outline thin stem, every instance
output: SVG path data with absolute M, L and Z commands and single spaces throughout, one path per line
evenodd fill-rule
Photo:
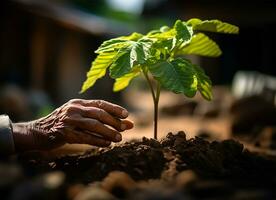
M 160 84 L 161 83 L 157 82 L 156 97 L 155 95 L 154 104 L 154 139 L 158 140 L 157 139 L 158 127 L 158 108 L 160 93 Z
M 160 93 L 160 84 L 158 81 L 157 84 L 156 92 L 155 94 L 153 86 L 149 78 L 147 71 L 143 70 L 144 75 L 150 88 L 151 92 L 154 105 L 154 139 L 157 139 L 158 125 L 158 108 Z

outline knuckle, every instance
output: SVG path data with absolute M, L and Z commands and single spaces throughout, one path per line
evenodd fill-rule
M 93 112 L 90 110 L 92 109 L 84 106 L 79 106 L 79 110 L 81 113 L 82 114 L 86 116 L 89 115 L 90 112 Z
M 100 122 L 96 120 L 90 120 L 90 126 L 97 130 L 101 127 L 100 124 Z
M 99 109 L 95 112 L 97 112 L 97 117 L 100 121 L 104 120 L 105 116 L 105 112 L 103 110 Z
M 70 104 L 68 105 L 64 108 L 64 111 L 65 115 L 70 115 L 78 110 L 79 109 L 75 106 Z
M 97 107 L 102 108 L 106 103 L 106 101 L 102 100 L 95 100 L 95 105 L 96 103 Z

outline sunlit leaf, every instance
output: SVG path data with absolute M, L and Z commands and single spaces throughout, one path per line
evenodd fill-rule
M 159 34 L 163 32 L 168 32 L 171 28 L 167 26 L 163 26 L 161 27 L 159 28 L 161 29 L 150 30 L 152 31 L 148 32 L 146 36 L 149 37 L 153 36 L 157 34 Z
M 81 93 L 82 93 L 88 89 L 89 88 L 93 86 L 98 79 L 103 77 L 106 73 L 106 70 L 110 65 L 113 61 L 113 60 L 116 55 L 116 53 L 115 52 L 111 53 L 107 52 L 109 53 L 103 53 L 97 56 L 95 60 L 94 60 L 90 69 L 87 74 L 87 78 L 85 82 L 84 82 L 82 86 Z
M 166 40 L 171 39 L 175 37 L 176 33 L 174 29 L 168 29 L 168 30 L 163 32 L 159 31 L 154 32 L 156 33 L 152 32 L 148 33 L 148 35 L 147 35 L 149 38 L 153 38 L 159 40 Z
M 203 21 L 199 19 L 195 18 L 188 20 L 187 24 L 192 26 L 194 30 L 203 31 L 207 31 L 220 33 L 235 34 L 239 33 L 239 29 L 237 26 L 218 20 L 205 20 Z
M 108 52 L 112 52 L 117 51 L 122 48 L 126 48 L 125 47 L 130 45 L 128 40 L 116 38 L 115 39 L 111 39 L 106 41 L 101 44 L 101 46 L 94 52 L 99 54 L 101 53 Z
M 115 60 L 110 67 L 110 76 L 113 78 L 118 78 L 130 72 L 135 65 L 141 65 L 145 64 L 148 58 L 150 57 L 151 53 L 150 48 L 152 44 L 152 40 L 147 40 L 141 39 L 136 42 L 135 41 L 131 41 L 129 46 L 126 48 L 121 49 L 118 53 L 118 56 L 116 56 Z
M 122 36 L 118 38 L 120 39 L 129 40 L 133 41 L 137 41 L 143 37 L 143 35 L 139 33 L 135 32 L 130 35 L 128 36 Z
M 124 75 L 124 76 L 121 77 L 116 79 L 114 84 L 113 87 L 113 91 L 116 92 L 117 92 L 124 89 L 129 85 L 130 81 L 136 77 L 140 74 L 140 69 L 138 68 L 129 73 Z
M 194 70 L 195 70 L 198 81 L 198 85 L 197 87 L 202 96 L 203 97 L 207 100 L 211 100 L 213 96 L 212 95 L 212 84 L 210 78 L 204 73 L 203 69 L 196 65 L 193 65 Z
M 183 47 L 178 50 L 177 53 L 178 55 L 185 54 L 193 54 L 203 56 L 213 57 L 217 57 L 221 55 L 222 52 L 218 45 L 212 40 L 204 34 L 202 33 L 198 33 L 193 36 L 191 41 L 187 46 L 183 45 Z

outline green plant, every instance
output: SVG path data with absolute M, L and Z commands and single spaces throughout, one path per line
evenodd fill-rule
M 212 100 L 211 83 L 209 78 L 200 67 L 192 63 L 182 55 L 192 54 L 204 56 L 215 57 L 220 56 L 222 52 L 217 44 L 201 31 L 205 31 L 221 33 L 237 34 L 240 29 L 236 26 L 216 20 L 209 20 L 203 21 L 199 19 L 191 19 L 186 22 L 179 20 L 176 21 L 173 27 L 164 26 L 157 30 L 153 30 L 144 35 L 136 32 L 128 36 L 124 36 L 104 41 L 99 48 L 95 51 L 98 55 L 92 64 L 91 68 L 87 74 L 87 79 L 83 84 L 81 92 L 85 91 L 89 88 L 93 86 L 97 79 L 103 77 L 106 73 L 107 68 L 109 68 L 109 74 L 115 81 L 113 91 L 119 91 L 127 87 L 132 79 L 142 74 L 145 76 L 150 88 L 154 104 L 154 138 L 157 139 L 158 105 L 161 86 L 166 89 L 176 93 L 182 93 L 188 97 L 193 97 L 198 90 L 206 100 Z M 155 85 L 150 81 L 149 74 L 151 74 L 157 83 Z

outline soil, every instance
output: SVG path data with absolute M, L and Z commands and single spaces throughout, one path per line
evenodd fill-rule
M 63 199 L 98 199 L 100 195 L 106 195 L 104 199 L 181 199 L 185 198 L 194 199 L 276 199 L 276 156 L 271 156 L 251 152 L 244 147 L 244 145 L 232 139 L 220 141 L 209 141 L 201 137 L 197 137 L 190 139 L 186 139 L 186 135 L 183 131 L 176 134 L 169 133 L 166 138 L 160 141 L 144 138 L 140 141 L 132 141 L 105 149 L 94 149 L 82 155 L 67 156 L 50 161 L 40 160 L 42 159 L 31 160 L 26 157 L 22 156 L 19 160 L 24 169 L 25 174 L 29 172 L 28 176 L 36 177 L 42 174 L 56 171 L 60 171 L 65 175 L 66 179 L 59 190 L 58 194 L 63 196 Z M 89 191 L 87 187 L 95 188 Z M 86 198 L 87 195 L 94 198 Z M 90 194 L 92 190 L 94 193 Z

